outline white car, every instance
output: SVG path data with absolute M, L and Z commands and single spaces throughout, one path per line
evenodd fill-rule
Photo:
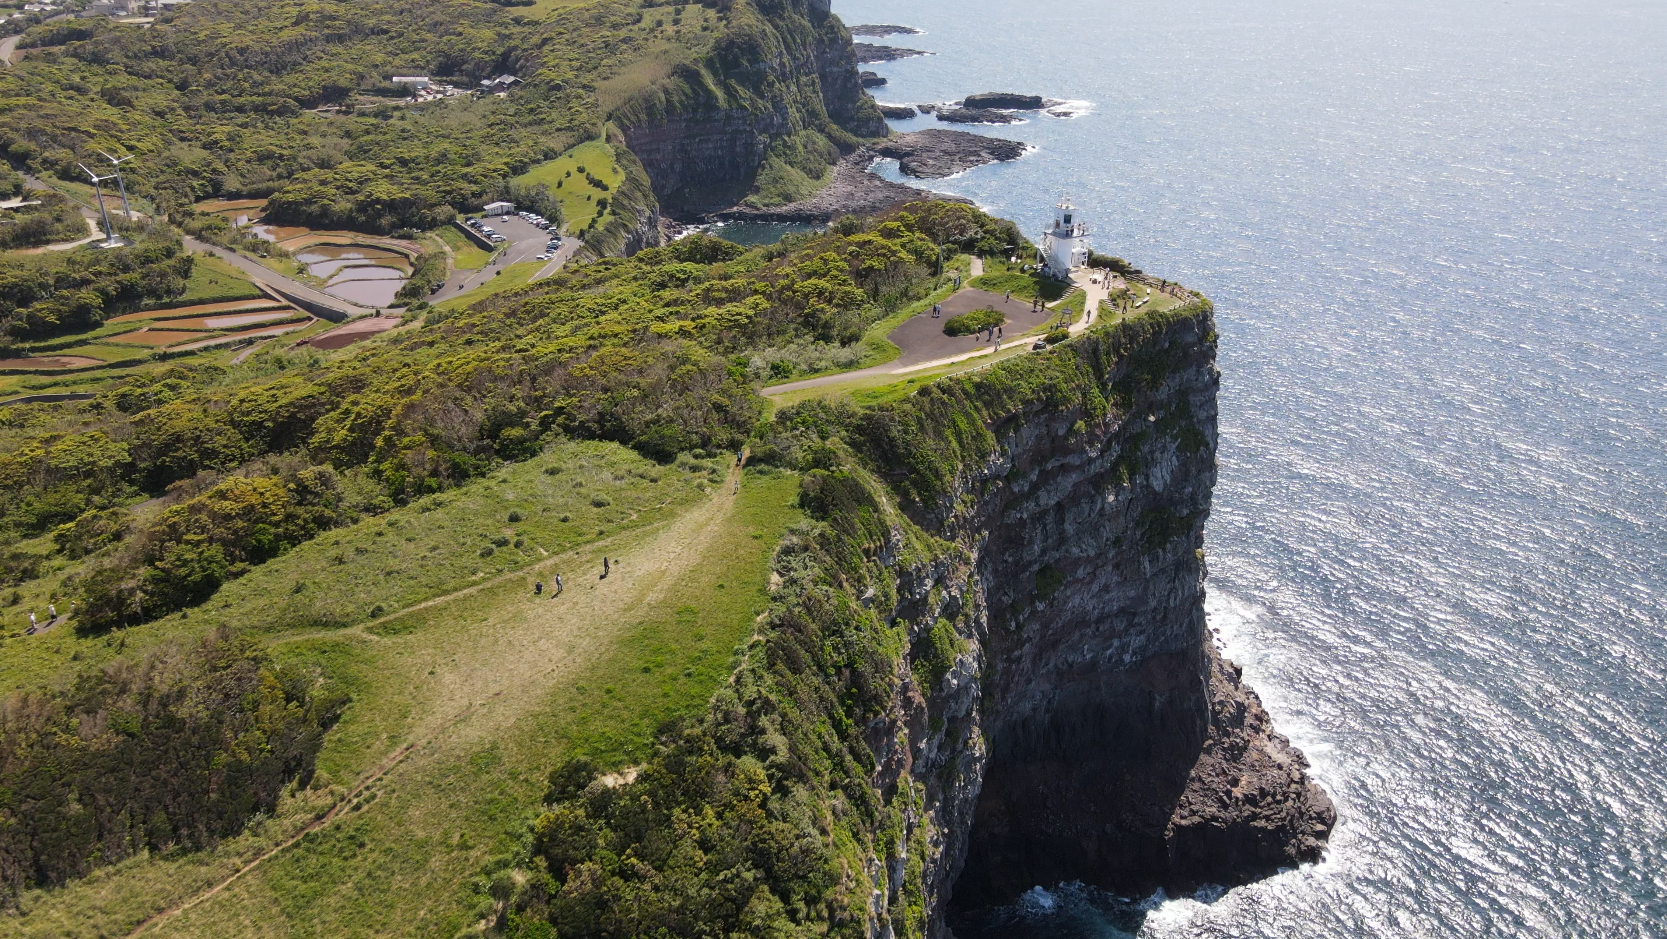
M 546 253 L 542 253 L 536 256 L 536 260 L 541 261 L 545 261 L 549 260 L 553 256 L 547 252 Z

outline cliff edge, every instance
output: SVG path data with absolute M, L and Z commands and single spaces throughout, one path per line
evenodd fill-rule
M 1216 341 L 1211 306 L 1202 299 L 1097 328 L 1055 348 L 938 381 L 897 402 L 866 408 L 817 401 L 783 409 L 755 443 L 754 459 L 801 473 L 800 503 L 813 521 L 778 547 L 770 606 L 730 681 L 698 724 L 665 730 L 658 754 L 625 786 L 579 760 L 558 768 L 530 846 L 527 885 L 503 914 L 548 920 L 564 938 L 634 934 L 838 935 L 858 939 L 948 936 L 955 911 L 1004 902 L 1033 886 L 1078 880 L 1122 893 L 1243 883 L 1319 857 L 1336 812 L 1234 667 L 1219 656 L 1205 626 L 1203 533 L 1216 472 Z
M 1215 324 L 1206 301 L 1186 312 L 1156 315 L 1088 334 L 1073 351 L 1081 369 L 1073 381 L 1033 362 L 928 389 L 872 425 L 865 446 L 875 464 L 905 476 L 894 484 L 917 523 L 962 545 L 970 552 L 983 614 L 966 632 L 984 752 L 979 767 L 947 785 L 931 766 L 915 769 L 946 831 L 939 878 L 960 907 L 1008 901 L 1030 887 L 1077 880 L 1123 893 L 1237 884 L 1319 857 L 1336 815 L 1325 793 L 1306 778 L 1307 761 L 1280 736 L 1235 666 L 1220 657 L 1204 625 L 1204 534 L 1216 472 Z M 956 744 L 939 745 L 951 761 Z
M 662 208 L 674 213 L 697 214 L 732 207 L 753 188 L 763 167 L 779 182 L 788 177 L 806 186 L 866 138 L 885 137 L 888 128 L 873 101 L 862 88 L 849 33 L 823 0 L 734 0 L 726 5 L 725 28 L 710 53 L 633 96 L 609 115 L 631 150 L 641 160 Z

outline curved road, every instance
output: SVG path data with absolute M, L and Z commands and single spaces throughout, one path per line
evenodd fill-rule
M 1018 341 L 1017 336 L 1042 324 L 1054 314 L 1050 308 L 1034 313 L 1027 302 L 1011 300 L 976 288 L 965 287 L 943 301 L 942 319 L 933 319 L 929 311 L 918 313 L 886 336 L 900 351 L 898 358 L 879 366 L 765 387 L 759 392 L 765 396 L 840 383 L 871 376 L 907 373 L 991 354 L 995 351 L 994 345 L 976 337 L 948 337 L 941 331 L 942 320 L 977 308 L 990 307 L 1002 310 L 1007 316 L 1007 325 L 1015 326 L 1015 344 L 1029 352 L 1031 340 Z M 1089 270 L 1073 273 L 1072 282 L 1087 293 L 1084 316 L 1068 327 L 1073 335 L 1089 328 L 1095 321 L 1100 303 L 1108 293 L 1108 284 L 1092 284 Z M 972 276 L 982 274 L 982 263 L 977 263 Z
M 2 62 L 8 67 L 13 66 L 13 57 L 18 43 L 22 34 L 16 36 L 12 36 L 0 41 L 0 62 Z

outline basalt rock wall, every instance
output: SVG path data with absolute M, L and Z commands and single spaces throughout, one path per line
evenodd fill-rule
M 674 213 L 694 214 L 733 206 L 747 191 L 772 142 L 805 131 L 816 131 L 850 150 L 859 138 L 885 136 L 887 128 L 872 99 L 863 91 L 848 31 L 822 0 L 735 0 L 726 13 L 724 33 L 708 55 L 625 102 L 611 117 L 630 148 L 644 164 L 662 207 Z
M 944 413 L 923 422 L 915 454 L 902 452 L 906 434 L 874 443 L 879 464 L 917 467 L 897 487 L 920 526 L 962 544 L 973 558 L 962 651 L 956 668 L 911 722 L 902 708 L 890 728 L 910 739 L 910 773 L 925 794 L 920 820 L 934 845 L 924 878 L 931 931 L 942 935 L 955 910 L 1006 902 L 1032 886 L 1078 880 L 1124 893 L 1242 883 L 1319 856 L 1336 815 L 1325 793 L 1307 779 L 1304 757 L 1275 732 L 1254 693 L 1215 649 L 1204 619 L 1204 529 L 1216 474 L 1216 390 L 1213 318 L 1203 304 L 1137 337 L 1090 333 L 1075 344 L 1090 386 L 1069 391 L 1044 375 L 1025 390 L 985 385 L 1008 399 L 981 414 L 982 431 Z M 924 486 L 919 467 L 955 453 L 955 469 L 939 487 Z M 933 429 L 952 440 L 932 443 Z

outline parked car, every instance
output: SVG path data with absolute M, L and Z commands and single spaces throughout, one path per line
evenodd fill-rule
M 1036 351 L 1044 350 L 1048 348 L 1048 345 L 1045 339 L 1039 339 L 1033 344 L 1032 349 Z
M 547 253 L 542 253 L 536 256 L 536 260 L 541 261 L 546 261 L 552 258 L 552 254 L 545 252 Z

